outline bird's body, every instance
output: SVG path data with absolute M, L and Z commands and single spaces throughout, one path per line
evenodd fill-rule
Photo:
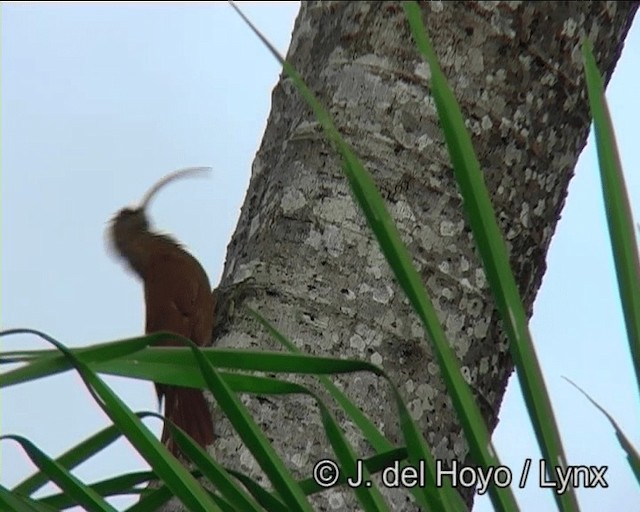
M 153 193 L 169 180 L 182 175 L 183 171 L 172 175 L 153 188 L 140 208 L 133 209 L 125 208 L 116 215 L 111 228 L 111 237 L 116 250 L 143 281 L 146 310 L 146 333 L 168 331 L 187 337 L 199 346 L 205 346 L 211 343 L 215 303 L 207 275 L 200 263 L 171 237 L 150 231 L 144 208 Z M 213 443 L 213 432 L 212 417 L 201 389 L 173 386 L 155 383 L 159 401 L 165 403 L 165 416 L 188 433 L 201 446 L 205 447 Z M 172 453 L 177 454 L 178 450 L 169 434 L 169 429 L 165 426 L 161 439 Z M 174 340 L 167 339 L 163 346 L 185 346 Z

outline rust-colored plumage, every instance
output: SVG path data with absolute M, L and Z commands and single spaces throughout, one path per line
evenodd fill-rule
M 138 208 L 124 208 L 116 214 L 111 227 L 111 239 L 116 250 L 143 282 L 146 308 L 146 333 L 168 331 L 187 337 L 200 346 L 210 345 L 214 316 L 214 300 L 207 275 L 200 263 L 169 236 L 150 231 L 145 209 L 156 192 L 170 181 L 208 168 L 187 168 L 175 172 L 162 179 L 148 191 Z M 204 448 L 213 442 L 212 418 L 201 389 L 156 384 L 156 389 L 160 402 L 165 401 L 165 416 L 184 430 Z M 172 453 L 177 454 L 177 449 L 169 433 L 169 429 L 165 427 L 162 434 L 162 441 Z M 164 345 L 173 346 L 181 344 L 168 339 Z

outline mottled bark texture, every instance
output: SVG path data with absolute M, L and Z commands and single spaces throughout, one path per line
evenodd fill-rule
M 241 308 L 246 303 L 257 309 L 307 353 L 364 359 L 382 366 L 393 377 L 437 458 L 466 460 L 467 447 L 422 326 L 397 285 L 346 185 L 338 156 L 327 143 L 312 114 L 289 80 L 283 76 L 273 92 L 273 104 L 264 138 L 253 165 L 251 181 L 236 231 L 229 246 L 222 285 L 231 290 L 216 330 L 218 347 L 275 349 L 275 343 Z M 303 2 L 287 57 L 332 114 L 336 124 L 373 175 L 430 294 L 467 379 L 475 391 L 490 427 L 494 428 L 507 381 L 514 367 L 465 216 L 430 94 L 429 70 L 415 49 L 400 4 L 383 2 Z M 459 101 L 491 193 L 519 287 L 529 313 L 545 269 L 545 258 L 579 154 L 586 141 L 590 120 L 584 85 L 580 41 L 585 35 L 593 41 L 598 65 L 610 77 L 638 3 L 612 2 L 426 2 L 422 4 L 424 19 L 443 69 Z M 307 398 L 243 398 L 297 477 L 308 477 L 315 461 L 330 455 L 315 405 Z M 341 377 L 339 383 L 394 443 L 399 441 L 396 412 L 382 380 L 365 373 Z M 229 465 L 258 474 L 255 462 L 224 419 L 217 418 L 215 455 Z M 358 510 L 351 492 L 333 488 L 313 498 L 318 510 Z M 394 510 L 415 510 L 405 490 L 388 493 Z M 370 454 L 352 424 L 345 424 L 345 432 L 365 456 Z

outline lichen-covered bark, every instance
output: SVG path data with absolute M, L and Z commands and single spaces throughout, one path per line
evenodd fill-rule
M 329 147 L 310 111 L 287 78 L 282 78 L 274 90 L 272 109 L 261 148 L 254 161 L 251 181 L 236 232 L 229 246 L 223 280 L 219 315 L 216 346 L 275 349 L 267 334 L 241 310 L 245 303 L 257 309 L 308 353 L 365 359 L 385 368 L 393 377 L 438 458 L 465 460 L 467 448 L 422 327 L 403 296 L 349 192 L 336 153 Z M 303 2 L 287 56 L 333 115 L 337 125 L 374 176 L 418 268 L 490 426 L 494 428 L 512 362 L 463 211 L 430 93 L 428 69 L 416 52 L 400 4 L 384 2 Z M 508 247 L 517 280 L 529 312 L 545 269 L 545 255 L 557 222 L 576 160 L 586 140 L 590 119 L 582 75 L 580 41 L 585 35 L 593 41 L 600 68 L 610 77 L 638 3 L 614 2 L 424 2 L 421 9 L 441 64 L 465 114 Z M 309 476 L 314 461 L 330 455 L 314 404 L 306 398 L 270 398 L 266 401 L 245 397 L 256 418 L 297 476 Z M 393 441 L 399 441 L 394 409 L 382 381 L 364 373 L 343 377 L 339 383 Z M 218 418 L 215 454 L 223 461 L 244 471 L 256 469 L 256 464 L 226 422 Z M 351 492 L 333 488 L 314 499 L 318 510 L 357 509 Z M 398 490 L 390 494 L 394 510 L 414 510 L 407 493 Z M 358 432 L 349 424 L 344 427 L 350 440 L 358 444 Z

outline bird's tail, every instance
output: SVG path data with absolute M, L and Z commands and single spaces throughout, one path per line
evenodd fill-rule
M 163 389 L 165 408 L 165 417 L 170 420 L 192 437 L 203 449 L 212 444 L 214 438 L 212 416 L 205 399 L 202 390 L 193 388 L 168 386 Z M 161 440 L 173 455 L 178 455 L 178 449 L 171 435 L 169 426 L 164 425 Z

